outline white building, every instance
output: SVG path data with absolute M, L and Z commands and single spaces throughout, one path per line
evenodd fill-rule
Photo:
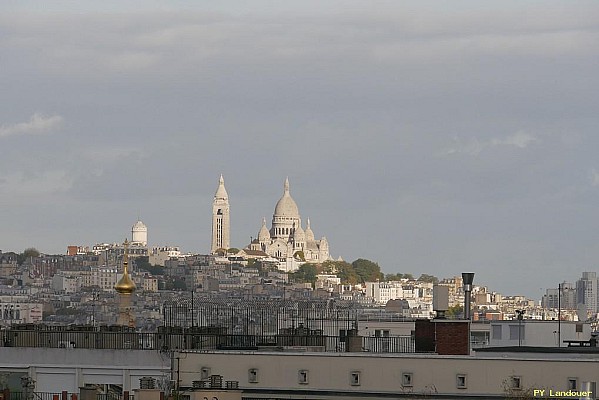
M 150 253 L 149 258 L 149 263 L 152 265 L 156 265 L 165 266 L 165 262 L 173 258 L 177 258 L 181 257 L 181 252 L 179 246 L 164 246 L 160 247 L 154 247 Z
M 42 321 L 42 315 L 43 307 L 41 303 L 34 303 L 30 302 L 27 296 L 0 296 L 0 326 L 8 326 L 16 324 L 31 323 L 38 323 Z
M 284 192 L 275 207 L 270 231 L 266 226 L 266 220 L 264 219 L 256 240 L 252 241 L 248 247 L 253 250 L 261 250 L 278 259 L 284 261 L 289 258 L 297 258 L 303 261 L 319 263 L 331 259 L 329 252 L 329 245 L 327 240 L 324 236 L 320 240 L 316 240 L 308 218 L 305 230 L 303 229 L 298 207 L 296 203 L 290 194 L 289 180 L 285 179 Z
M 111 267 L 101 266 L 99 267 L 91 267 L 89 271 L 82 272 L 82 276 L 83 280 L 82 286 L 87 287 L 95 286 L 99 288 L 104 291 L 108 291 L 110 292 L 114 290 L 114 287 L 118 280 L 118 272 L 116 267 Z
M 148 232 L 146 225 L 139 219 L 132 227 L 131 234 L 131 244 L 137 244 L 143 246 L 147 246 L 147 242 Z
M 535 320 L 528 319 L 516 320 L 497 320 L 491 322 L 490 335 L 490 347 L 514 346 L 558 347 L 561 335 L 561 346 L 566 347 L 563 341 L 588 341 L 591 337 L 591 327 L 589 323 L 566 321 L 557 322 L 559 321 Z
M 68 293 L 75 293 L 79 291 L 82 285 L 83 278 L 81 272 L 74 272 L 58 271 L 52 278 L 52 286 L 53 290 L 57 292 Z
M 400 299 L 404 297 L 403 287 L 401 282 L 366 282 L 366 296 L 372 298 L 376 303 L 385 305 L 389 300 Z

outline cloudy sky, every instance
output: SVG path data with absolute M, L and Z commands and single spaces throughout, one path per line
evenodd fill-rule
M 599 3 L 595 1 L 263 1 L 44 1 L 7 0 L 0 7 L 0 249 L 17 251 L 32 246 L 49 253 L 63 253 L 68 245 L 123 241 L 138 216 L 148 225 L 151 245 L 180 245 L 184 251 L 207 252 L 210 245 L 211 204 L 220 173 L 224 175 L 232 209 L 232 245 L 243 248 L 257 234 L 263 217 L 270 219 L 287 175 L 304 221 L 309 217 L 317 237 L 326 235 L 333 255 L 351 261 L 360 257 L 377 261 L 385 272 L 427 273 L 445 277 L 474 270 L 476 282 L 507 294 L 524 294 L 539 298 L 543 289 L 577 279 L 582 271 L 597 271 L 599 260 Z

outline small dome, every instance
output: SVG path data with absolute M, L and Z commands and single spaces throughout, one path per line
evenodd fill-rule
M 280 200 L 276 203 L 274 214 L 276 216 L 283 216 L 295 218 L 299 219 L 299 211 L 296 203 L 291 196 L 289 190 L 289 180 L 286 178 L 284 186 L 284 193 Z
M 307 227 L 305 231 L 306 241 L 314 241 L 315 239 L 315 237 L 313 231 L 312 232 L 310 225 L 310 221 L 308 217 L 307 222 Z
M 294 235 L 293 237 L 295 242 L 304 242 L 306 238 L 306 235 L 304 231 L 301 227 L 302 226 L 298 226 L 295 230 Z
M 263 219 L 262 227 L 261 228 L 258 235 L 258 240 L 261 241 L 265 241 L 270 239 L 270 235 L 269 231 L 266 226 L 266 221 L 267 220 Z
M 147 231 L 147 228 L 145 224 L 140 220 L 139 220 L 132 226 L 132 230 L 135 231 Z

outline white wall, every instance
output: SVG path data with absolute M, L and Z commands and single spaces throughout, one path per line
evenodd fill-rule
M 394 355 L 376 355 L 341 353 L 334 354 L 320 353 L 278 353 L 223 352 L 195 354 L 187 353 L 180 361 L 182 385 L 190 386 L 192 380 L 197 380 L 202 367 L 210 368 L 211 374 L 223 375 L 224 380 L 238 380 L 240 389 L 255 388 L 286 390 L 322 390 L 336 393 L 362 391 L 376 393 L 433 393 L 453 395 L 483 395 L 488 394 L 505 395 L 503 384 L 513 376 L 520 376 L 524 388 L 552 388 L 556 390 L 567 390 L 568 377 L 576 377 L 580 381 L 599 381 L 599 363 L 594 359 L 538 359 L 539 355 L 515 358 L 479 358 L 468 356 Z M 413 387 L 402 386 L 402 373 L 411 373 L 413 377 Z M 456 374 L 465 374 L 467 382 L 466 388 L 456 388 Z M 360 371 L 360 386 L 352 386 L 350 382 L 351 371 Z M 309 384 L 299 384 L 298 379 L 299 370 L 308 370 Z M 253 368 L 258 370 L 258 383 L 248 382 L 248 371 Z
M 71 392 L 78 392 L 80 387 L 88 383 L 110 383 L 123 385 L 126 391 L 139 388 L 139 379 L 144 376 L 149 376 L 159 379 L 164 376 L 170 377 L 170 357 L 156 351 L 138 350 L 63 349 L 45 348 L 20 348 L 0 347 L 0 372 L 15 372 L 22 371 L 36 381 L 35 392 L 60 392 L 64 390 Z

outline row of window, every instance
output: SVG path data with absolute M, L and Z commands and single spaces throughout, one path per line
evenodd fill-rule
M 525 340 L 525 325 L 509 325 L 509 340 Z M 502 340 L 502 331 L 503 325 L 491 325 L 491 335 L 492 339 L 497 340 Z
M 412 372 L 401 372 L 401 386 L 408 388 L 413 387 L 414 375 Z M 522 376 L 510 376 L 507 380 L 507 384 L 510 389 L 518 390 L 522 389 Z M 348 378 L 350 386 L 361 386 L 361 371 L 357 370 L 349 372 Z M 468 385 L 468 375 L 459 373 L 461 374 L 456 374 L 456 388 L 461 389 L 467 389 Z M 298 383 L 304 385 L 309 385 L 309 370 L 305 369 L 298 370 Z M 252 368 L 248 370 L 248 383 L 259 383 L 259 368 Z M 574 390 L 578 389 L 578 378 L 569 377 L 567 383 L 567 389 Z M 200 371 L 201 380 L 209 379 L 211 370 L 207 367 L 203 367 Z

